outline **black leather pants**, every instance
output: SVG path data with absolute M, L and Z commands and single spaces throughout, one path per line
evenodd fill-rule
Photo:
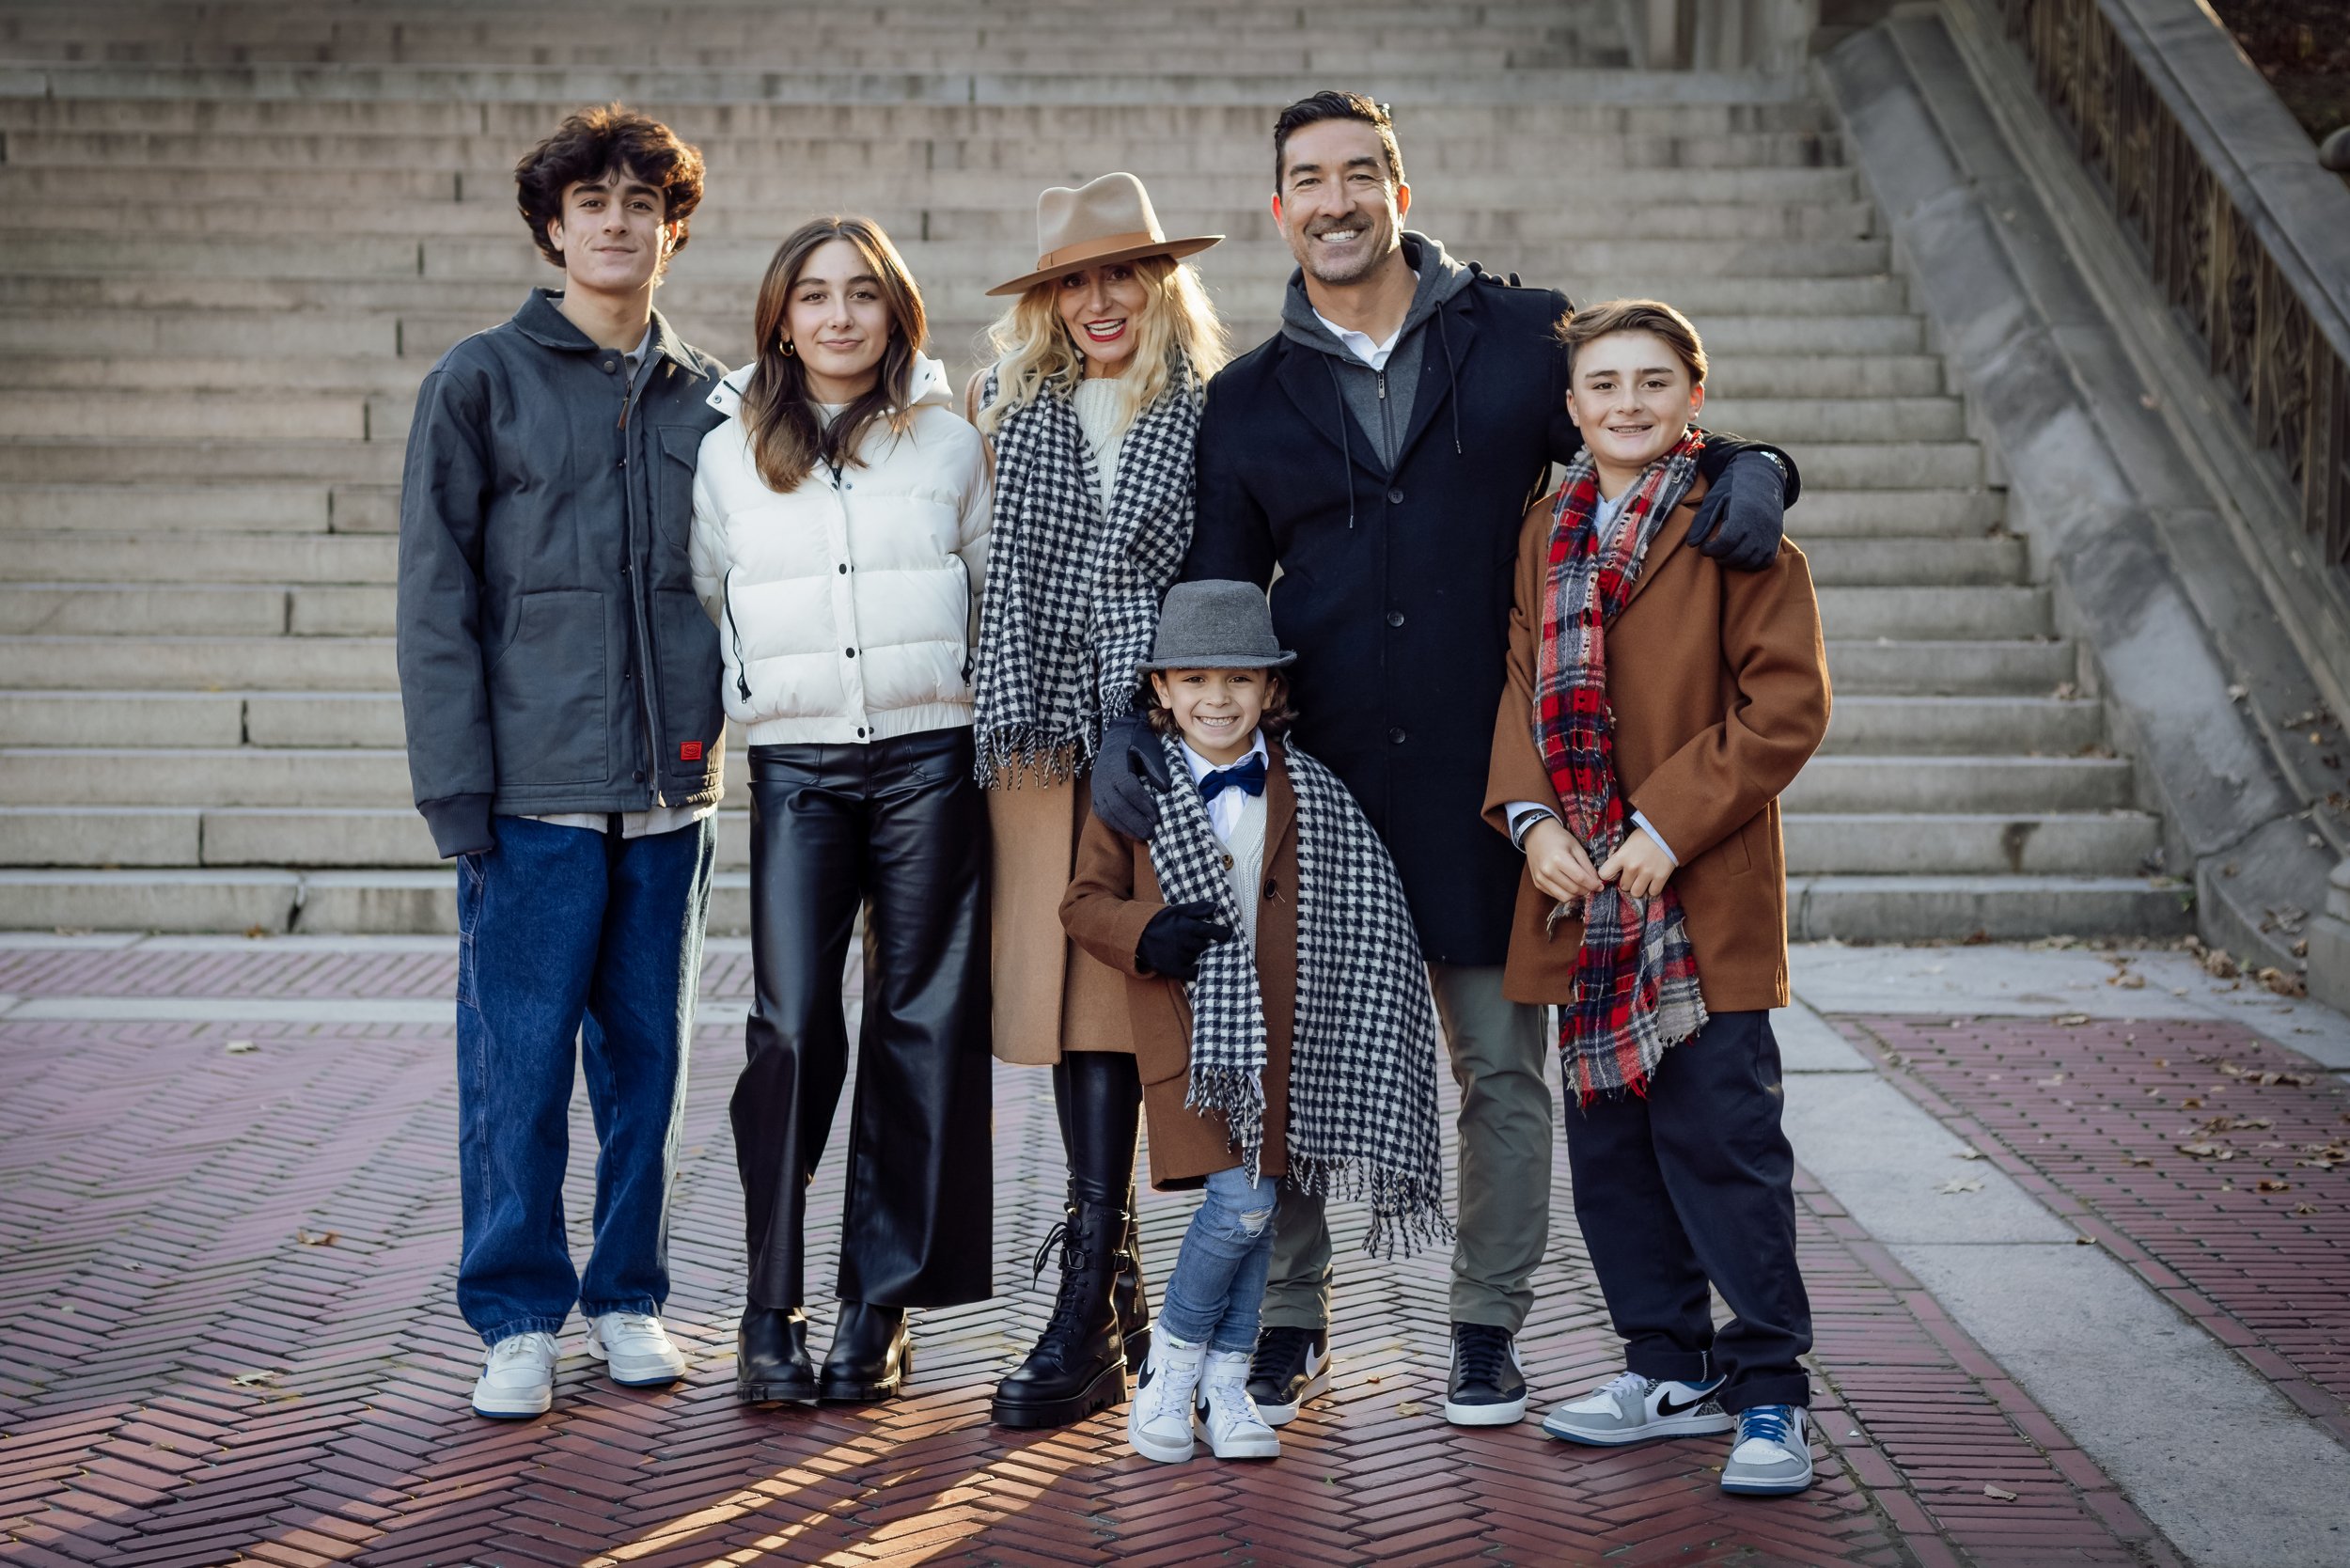
M 914 1309 L 978 1301 L 991 1294 L 992 1231 L 989 940 L 986 919 L 984 811 L 973 776 L 972 731 L 959 727 L 868 744 L 752 746 L 752 921 L 757 996 L 746 1028 L 748 1058 L 729 1106 L 745 1200 L 749 1303 L 784 1309 L 805 1306 L 805 1195 L 824 1147 L 848 1067 L 841 982 L 853 922 L 861 902 L 868 910 L 858 1074 L 852 1111 L 838 1291 L 839 1299 Z
M 1076 1202 L 1128 1210 L 1133 1197 L 1142 1088 L 1136 1058 L 1128 1053 L 1065 1050 L 1053 1068 L 1055 1101 Z

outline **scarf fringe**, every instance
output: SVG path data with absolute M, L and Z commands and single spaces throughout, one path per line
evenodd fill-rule
M 1327 1200 L 1367 1201 L 1372 1215 L 1363 1250 L 1383 1260 L 1411 1256 L 1418 1247 L 1442 1246 L 1455 1239 L 1455 1227 L 1444 1212 L 1440 1180 L 1433 1185 L 1419 1173 L 1352 1160 L 1315 1160 L 1293 1156 L 1286 1182 L 1297 1191 Z
M 1042 725 L 1015 725 L 982 732 L 976 741 L 975 775 L 982 788 L 1017 788 L 1029 781 L 1042 787 L 1069 780 L 1089 768 L 1098 750 L 1098 737 L 1057 735 Z

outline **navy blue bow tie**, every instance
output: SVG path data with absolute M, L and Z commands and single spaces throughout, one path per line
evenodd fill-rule
M 1266 766 L 1263 755 L 1252 753 L 1246 760 L 1230 767 L 1207 773 L 1199 781 L 1198 792 L 1203 803 L 1213 802 L 1218 793 L 1228 787 L 1237 787 L 1251 795 L 1262 794 L 1266 775 Z

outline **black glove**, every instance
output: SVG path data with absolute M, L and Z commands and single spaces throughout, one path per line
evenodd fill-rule
M 1136 841 L 1148 842 L 1155 832 L 1160 809 L 1157 795 L 1173 788 L 1164 749 L 1145 720 L 1134 714 L 1106 723 L 1091 778 L 1092 813 L 1114 830 Z
M 1199 957 L 1211 946 L 1233 939 L 1233 929 L 1214 918 L 1214 905 L 1206 900 L 1164 907 L 1146 926 L 1137 943 L 1136 961 L 1144 970 L 1161 977 L 1186 981 L 1196 980 Z
M 1758 449 L 1738 454 L 1708 491 L 1692 524 L 1685 542 L 1733 570 L 1754 572 L 1774 561 L 1785 534 L 1785 476 L 1768 454 Z

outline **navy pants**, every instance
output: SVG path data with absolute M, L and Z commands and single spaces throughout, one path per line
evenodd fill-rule
M 1810 1312 L 1796 1260 L 1792 1150 L 1781 1129 L 1780 1061 L 1766 1011 L 1715 1012 L 1699 1035 L 1667 1051 L 1645 1094 L 1605 1098 L 1565 1111 L 1575 1212 L 1615 1328 L 1627 1341 L 1628 1369 L 1654 1379 L 1698 1383 L 1725 1378 L 1717 1397 L 1729 1412 L 1773 1403 L 1809 1405 L 1809 1379 L 1798 1359 L 1811 1345 Z M 1720 1293 L 1734 1317 L 1716 1331 L 1710 1311 L 1709 1284 Z
M 488 1344 L 529 1331 L 558 1332 L 575 1303 L 590 1317 L 618 1309 L 657 1314 L 668 1292 L 667 1227 L 713 857 L 711 822 L 631 840 L 608 832 L 504 816 L 494 818 L 496 851 L 459 857 L 460 950 L 457 1046 L 462 1239 L 456 1294 L 462 1316 Z M 562 1190 L 568 1163 L 568 1114 L 575 1079 L 583 1070 L 597 1138 L 592 1250 L 585 1271 L 575 1273 L 567 1247 Z

